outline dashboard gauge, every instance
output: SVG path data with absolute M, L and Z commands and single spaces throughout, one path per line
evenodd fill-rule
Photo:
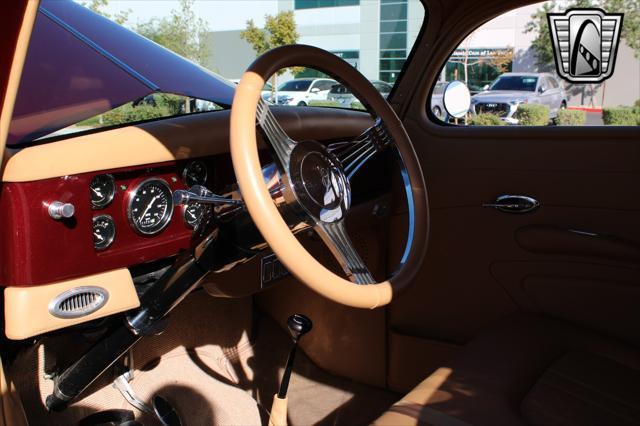
M 103 250 L 109 247 L 113 242 L 115 238 L 115 224 L 113 218 L 108 215 L 100 215 L 93 218 L 93 232 L 94 246 L 96 250 Z
M 173 211 L 172 191 L 166 181 L 160 179 L 152 178 L 142 182 L 130 193 L 128 207 L 128 215 L 129 221 L 134 230 L 143 235 L 150 235 L 157 234 L 169 224 Z
M 194 228 L 198 226 L 207 212 L 209 211 L 209 206 L 199 203 L 194 202 L 186 205 L 183 209 L 183 213 L 184 219 L 186 224 L 192 228 Z
M 113 199 L 115 195 L 116 189 L 115 181 L 112 175 L 108 174 L 98 175 L 93 178 L 90 184 L 90 197 L 93 208 L 97 209 L 106 207 Z
M 195 185 L 206 185 L 207 177 L 207 168 L 204 162 L 200 161 L 192 161 L 186 165 L 184 169 L 182 174 L 183 180 L 187 187 L 191 187 Z

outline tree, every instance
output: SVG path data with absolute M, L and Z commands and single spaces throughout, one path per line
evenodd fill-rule
M 285 45 L 296 44 L 299 39 L 293 11 L 283 11 L 274 16 L 270 15 L 265 15 L 265 25 L 263 29 L 257 28 L 252 18 L 246 22 L 246 28 L 240 33 L 240 37 L 248 42 L 256 53 L 260 55 L 274 48 Z M 284 73 L 288 69 L 282 69 L 272 76 L 272 91 L 276 91 L 276 76 Z M 293 67 L 289 69 L 294 73 L 302 71 L 303 67 Z
M 535 33 L 536 35 L 532 42 L 531 47 L 536 58 L 536 64 L 541 71 L 548 71 L 554 68 L 554 53 L 551 41 L 551 36 L 548 24 L 547 14 L 554 11 L 556 8 L 555 0 L 544 4 L 535 13 L 531 15 L 531 21 L 526 24 L 525 29 L 525 33 Z
M 640 2 L 636 0 L 576 0 L 567 4 L 566 9 L 577 8 L 599 7 L 610 13 L 624 13 L 624 19 L 621 31 L 621 37 L 628 46 L 633 49 L 636 57 L 640 58 Z M 536 64 L 542 72 L 554 69 L 554 53 L 546 13 L 564 10 L 558 8 L 556 2 L 552 2 L 546 3 L 531 16 L 532 20 L 525 26 L 525 32 L 534 32 L 536 36 L 532 43 L 532 48 L 536 57 Z M 594 96 L 599 87 L 603 87 L 601 104 L 604 104 L 606 81 L 598 85 L 570 85 L 570 90 L 575 93 L 582 93 L 583 104 L 587 97 L 590 105 L 595 105 Z
M 188 59 L 189 59 L 205 67 L 210 55 L 210 46 L 207 40 L 209 29 L 206 21 L 197 17 L 193 9 L 195 0 L 180 0 L 179 10 L 173 9 L 169 17 L 155 18 L 137 25 L 134 30 L 145 37 Z M 106 1 L 104 0 L 92 0 L 96 1 Z
M 559 8 L 557 3 L 553 1 L 546 3 L 531 16 L 531 20 L 526 24 L 525 33 L 531 32 L 537 34 L 531 46 L 536 57 L 536 64 L 542 72 L 554 69 L 554 55 L 547 17 L 547 13 L 573 8 L 580 8 L 599 7 L 610 13 L 624 13 L 624 20 L 621 32 L 621 37 L 634 51 L 636 57 L 640 57 L 640 2 L 636 0 L 602 0 L 598 1 L 586 0 L 576 0 L 567 4 L 565 9 Z
M 615 12 L 624 13 L 623 25 L 621 31 L 621 36 L 629 47 L 633 49 L 636 57 L 640 59 L 640 2 L 637 0 L 603 0 L 602 7 L 608 12 Z
M 476 65 L 483 64 L 488 64 L 494 66 L 500 73 L 509 72 L 513 58 L 513 48 L 509 47 L 502 49 L 488 52 L 487 56 L 476 58 L 478 59 L 471 60 L 471 42 L 475 34 L 475 30 L 465 39 L 461 45 L 462 46 L 463 56 L 459 58 L 449 59 L 448 63 L 453 64 L 459 64 L 463 65 L 464 75 L 464 82 L 468 87 L 468 82 L 469 68 Z
M 92 0 L 88 1 L 82 1 L 80 4 L 99 14 L 121 25 L 125 24 L 128 20 L 129 16 L 132 11 L 129 9 L 121 11 L 114 15 L 112 15 L 103 9 L 108 6 L 110 0 Z

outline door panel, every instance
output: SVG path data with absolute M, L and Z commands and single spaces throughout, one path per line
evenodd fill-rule
M 486 0 L 480 9 L 473 0 L 451 2 L 425 0 L 429 13 L 429 26 L 419 35 L 410 59 L 390 97 L 412 140 L 423 169 L 429 194 L 431 221 L 428 252 L 422 269 L 410 287 L 396 298 L 388 310 L 389 362 L 387 384 L 404 388 L 422 379 L 411 366 L 419 358 L 426 373 L 446 364 L 447 360 L 435 360 L 431 355 L 435 342 L 463 345 L 491 323 L 511 313 L 521 311 L 538 313 L 571 321 L 636 344 L 640 341 L 637 306 L 640 295 L 640 268 L 636 248 L 640 248 L 640 134 L 639 127 L 528 127 L 512 126 L 484 127 L 447 125 L 436 119 L 429 109 L 433 87 L 452 51 L 480 25 L 514 9 L 534 2 L 530 0 Z M 539 208 L 528 214 L 509 214 L 481 206 L 504 194 L 532 196 L 542 204 Z M 394 265 L 404 241 L 406 218 L 399 213 L 391 218 L 390 265 Z
M 394 303 L 390 310 L 390 325 L 394 330 L 412 335 L 463 343 L 492 321 L 516 310 L 544 313 L 591 326 L 631 341 L 638 341 L 639 332 L 628 328 L 637 315 L 629 298 L 640 300 L 640 269 L 639 264 L 640 224 L 640 151 L 636 128 L 607 137 L 598 129 L 572 128 L 516 129 L 476 129 L 449 127 L 434 128 L 426 119 L 421 123 L 408 119 L 406 125 L 422 164 L 428 186 L 432 211 L 430 244 L 425 265 L 413 286 Z M 542 205 L 530 214 L 509 214 L 482 206 L 505 194 L 528 195 L 538 200 Z

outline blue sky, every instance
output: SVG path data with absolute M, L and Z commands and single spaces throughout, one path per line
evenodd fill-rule
M 246 21 L 252 17 L 259 27 L 264 23 L 264 14 L 277 14 L 277 0 L 196 0 L 194 8 L 197 14 L 208 22 L 211 31 L 220 31 L 244 28 Z M 129 9 L 132 11 L 129 19 L 130 23 L 142 22 L 154 17 L 168 16 L 171 10 L 179 7 L 179 2 L 174 0 L 110 0 L 109 6 L 105 10 L 111 13 Z

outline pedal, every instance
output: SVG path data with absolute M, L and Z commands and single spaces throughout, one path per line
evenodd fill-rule
M 182 426 L 181 420 L 177 412 L 169 402 L 164 398 L 158 395 L 153 396 L 152 401 L 152 405 L 147 404 L 141 398 L 137 396 L 130 384 L 134 377 L 134 362 L 132 349 L 130 350 L 125 359 L 125 365 L 126 371 L 116 378 L 113 385 L 121 394 L 129 404 L 141 411 L 158 419 L 163 426 Z
M 130 350 L 127 355 L 125 368 L 128 368 L 124 373 L 117 377 L 113 383 L 113 385 L 121 394 L 129 404 L 141 411 L 153 416 L 156 415 L 153 408 L 136 395 L 130 384 L 134 377 L 134 363 L 132 350 Z
M 152 402 L 154 410 L 156 416 L 163 426 L 181 426 L 182 424 L 181 420 L 177 412 L 171 404 L 164 398 L 158 395 L 153 397 Z

